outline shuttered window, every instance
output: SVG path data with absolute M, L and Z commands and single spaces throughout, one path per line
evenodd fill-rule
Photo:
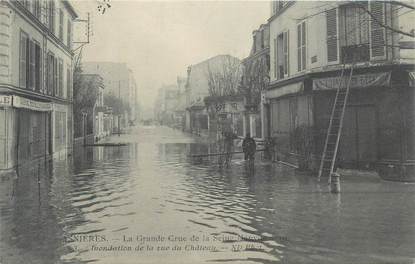
M 370 21 L 370 33 L 371 39 L 370 37 L 371 43 L 370 42 L 371 50 L 371 58 L 380 59 L 385 58 L 386 53 L 385 38 L 385 28 L 380 25 L 385 23 L 385 14 L 384 10 L 385 4 L 381 1 L 370 1 L 369 10 L 372 15 Z
M 67 67 L 66 80 L 67 85 L 66 83 L 67 92 L 66 94 L 68 99 L 72 99 L 72 80 L 71 67 L 68 63 Z
M 20 45 L 19 64 L 20 64 L 19 69 L 19 83 L 20 87 L 26 88 L 27 86 L 27 80 L 28 66 L 29 46 L 28 35 L 22 31 L 20 33 Z
M 48 22 L 49 30 L 53 33 L 55 33 L 55 4 L 54 0 L 51 0 L 46 3 L 49 3 L 48 10 Z
M 59 97 L 63 97 L 63 69 L 63 61 L 64 60 L 60 59 L 58 61 L 58 95 Z
M 273 42 L 274 47 L 273 52 L 274 50 L 274 59 L 273 57 L 274 63 L 273 62 L 274 71 L 274 78 L 277 78 L 277 68 L 278 70 L 277 61 L 277 39 L 275 38 Z
M 60 8 L 59 13 L 59 39 L 62 41 L 64 41 L 64 35 L 63 31 L 64 25 L 64 15 L 62 10 Z
M 40 46 L 38 43 L 35 43 L 35 66 L 34 64 L 35 70 L 35 78 L 34 82 L 35 86 L 35 90 L 39 92 L 41 90 L 42 82 L 41 80 L 42 76 L 42 54 Z
M 297 57 L 298 71 L 301 71 L 306 69 L 306 25 L 305 20 L 297 25 Z
M 288 71 L 289 65 L 289 32 L 288 30 L 283 33 L 283 39 L 284 37 L 283 44 L 284 62 L 284 76 L 288 75 L 289 73 L 289 69 Z
M 67 23 L 67 47 L 71 49 L 72 37 L 72 23 L 68 18 Z
M 46 79 L 47 87 L 47 94 L 50 95 L 54 95 L 55 93 L 55 88 L 56 84 L 55 80 L 56 70 L 56 60 L 53 54 L 54 53 L 49 52 L 47 57 L 47 61 L 46 70 L 47 71 L 46 75 L 47 81 Z
M 35 44 L 34 42 L 29 40 L 29 69 L 28 74 L 29 72 L 28 81 L 29 86 L 28 84 L 29 89 L 30 89 L 34 90 L 35 86 L 36 77 L 35 74 Z
M 54 61 L 53 79 L 54 94 L 54 96 L 58 96 L 58 95 L 59 89 L 58 91 L 59 81 L 58 72 L 59 68 L 58 64 L 58 60 L 55 56 Z
M 326 13 L 326 19 L 327 41 L 327 58 L 328 62 L 337 62 L 338 60 L 338 27 L 338 23 L 337 14 L 338 12 L 336 8 L 325 11 L 327 12 Z

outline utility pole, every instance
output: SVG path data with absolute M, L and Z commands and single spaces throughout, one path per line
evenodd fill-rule
M 118 136 L 120 136 L 120 124 L 121 112 L 120 112 L 118 116 Z M 118 95 L 119 101 L 121 104 L 120 92 L 121 80 L 119 80 L 118 91 Z M 121 107 L 122 108 L 120 104 L 120 108 L 119 110 L 121 111 Z

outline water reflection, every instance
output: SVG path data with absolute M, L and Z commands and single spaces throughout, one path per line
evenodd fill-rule
M 178 132 L 144 128 L 136 131 L 141 137 L 127 136 L 116 139 L 132 142 L 125 147 L 101 147 L 77 149 L 71 159 L 41 164 L 20 171 L 18 179 L 9 189 L 15 189 L 12 196 L 2 185 L 1 210 L 1 250 L 4 263 L 139 263 L 270 263 L 280 262 L 289 263 L 389 263 L 393 262 L 412 263 L 415 240 L 414 211 L 415 185 L 385 182 L 378 179 L 352 177 L 342 180 L 342 195 L 333 195 L 327 191 L 327 186 L 318 184 L 315 179 L 306 175 L 297 175 L 289 168 L 263 162 L 257 158 L 254 174 L 246 169 L 242 157 L 235 154 L 231 168 L 219 169 L 215 158 L 207 158 L 196 162 L 188 157 L 192 154 L 215 153 L 214 145 L 197 142 Z M 129 234 L 151 236 L 162 234 L 175 236 L 192 235 L 211 238 L 199 245 L 211 247 L 212 251 L 142 252 L 112 252 L 92 251 L 91 246 L 96 244 L 77 241 L 74 237 L 85 235 L 105 236 L 115 246 L 123 236 Z

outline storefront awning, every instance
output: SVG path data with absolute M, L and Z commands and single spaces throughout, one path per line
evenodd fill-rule
M 389 72 L 384 72 L 380 73 L 373 73 L 357 75 L 353 75 L 350 81 L 350 88 L 355 88 L 380 87 L 387 87 L 390 85 L 391 73 Z M 317 79 L 313 80 L 313 90 L 328 90 L 337 89 L 341 83 L 344 88 L 349 81 L 349 77 L 346 73 L 342 80 L 340 76 L 325 78 Z
M 296 83 L 290 84 L 281 87 L 266 91 L 265 97 L 268 99 L 279 98 L 279 97 L 291 94 L 293 94 L 301 92 L 304 90 L 304 82 L 298 82 Z

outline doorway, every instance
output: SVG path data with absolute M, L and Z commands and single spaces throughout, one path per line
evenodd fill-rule
M 339 165 L 345 167 L 365 169 L 371 168 L 376 159 L 376 152 L 377 154 L 376 146 L 377 142 L 376 135 L 377 120 L 376 122 L 376 110 L 374 106 L 368 105 L 354 105 L 350 106 L 347 106 L 344 118 L 343 128 L 340 142 L 340 146 L 338 155 Z

